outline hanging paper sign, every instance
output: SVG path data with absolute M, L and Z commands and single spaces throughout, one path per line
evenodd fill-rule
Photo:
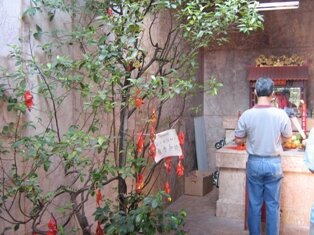
M 175 156 L 180 156 L 182 155 L 182 151 L 180 145 L 177 134 L 174 128 L 166 131 L 159 133 L 156 134 L 156 138 L 154 142 L 156 147 L 156 153 L 155 162 L 157 163 L 162 159 L 166 157 Z

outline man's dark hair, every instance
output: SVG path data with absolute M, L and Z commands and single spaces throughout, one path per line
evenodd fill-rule
M 266 77 L 262 77 L 258 79 L 257 80 L 255 85 L 256 93 L 258 97 L 265 96 L 269 97 L 273 92 L 274 87 L 274 83 L 271 78 Z
M 285 94 L 290 95 L 290 91 L 288 89 L 284 89 L 282 92 L 282 94 L 287 95 Z

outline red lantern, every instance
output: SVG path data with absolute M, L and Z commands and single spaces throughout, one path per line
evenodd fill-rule
M 144 138 L 143 133 L 141 133 L 138 139 L 137 144 L 137 150 L 136 150 L 139 155 L 143 150 L 144 144 Z
M 99 189 L 97 189 L 96 198 L 96 203 L 99 208 L 100 206 L 100 205 L 102 201 L 102 197 L 101 190 Z
M 181 146 L 183 145 L 185 141 L 185 137 L 183 132 L 181 130 L 178 134 L 178 136 L 179 142 Z
M 164 189 L 165 193 L 170 194 L 171 190 L 169 182 L 167 181 L 165 184 Z
M 104 235 L 104 231 L 103 230 L 101 227 L 101 224 L 99 220 L 97 226 L 96 231 L 96 235 Z
M 183 160 L 184 159 L 184 155 L 183 154 L 179 156 L 179 160 Z
M 154 159 L 155 161 L 156 153 L 156 147 L 154 143 L 155 142 L 151 142 L 149 148 L 149 154 L 153 161 Z
M 134 100 L 134 104 L 136 108 L 140 108 L 144 103 L 143 99 L 141 98 L 137 98 Z
M 141 193 L 142 188 L 143 190 L 144 184 L 144 178 L 143 174 L 139 174 L 137 178 L 136 187 L 136 191 L 137 193 Z
M 150 131 L 150 140 L 153 141 L 156 139 L 156 131 L 154 126 L 151 126 Z
M 172 157 L 167 157 L 165 160 L 164 167 L 165 167 L 168 174 L 170 174 L 172 167 Z
M 306 133 L 307 130 L 305 129 L 307 129 L 306 124 L 307 112 L 307 108 L 306 103 L 302 100 L 301 99 L 302 109 L 301 124 L 301 126 L 304 132 Z
M 53 218 L 51 218 L 48 223 L 48 229 L 49 229 L 47 233 L 47 235 L 57 235 L 57 224 L 55 219 Z
M 24 94 L 24 102 L 28 109 L 30 111 L 33 105 L 33 96 L 30 91 L 25 91 Z
M 157 121 L 156 112 L 155 114 L 155 109 L 153 109 L 151 117 L 151 122 L 153 126 L 155 126 Z
M 176 172 L 179 177 L 183 176 L 184 174 L 184 167 L 182 163 L 182 161 L 183 160 L 179 159 L 176 169 Z

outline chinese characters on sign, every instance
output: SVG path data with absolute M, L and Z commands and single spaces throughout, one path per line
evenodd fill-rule
M 180 145 L 177 134 L 174 128 L 166 131 L 159 133 L 156 134 L 155 144 L 156 148 L 156 153 L 155 162 L 157 163 L 162 159 L 166 157 L 176 156 L 180 156 L 182 155 L 182 151 Z

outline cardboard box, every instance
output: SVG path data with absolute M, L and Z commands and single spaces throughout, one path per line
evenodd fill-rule
M 212 174 L 208 172 L 204 172 L 196 170 L 189 173 L 185 178 L 185 194 L 190 195 L 200 196 L 204 196 L 205 195 L 211 191 L 213 187 L 212 180 Z

